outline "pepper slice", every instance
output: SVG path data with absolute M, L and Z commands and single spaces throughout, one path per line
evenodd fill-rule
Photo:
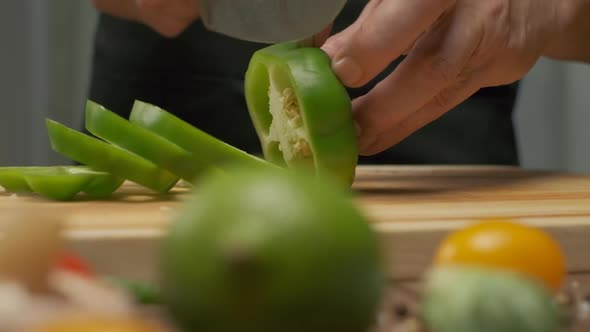
M 86 172 L 93 172 L 92 180 L 81 190 L 90 196 L 96 198 L 103 198 L 111 195 L 124 183 L 125 179 L 120 177 L 118 177 L 106 172 L 95 171 L 86 166 L 74 166 L 68 167 L 69 173 Z
M 32 190 L 26 181 L 23 176 L 23 170 L 32 170 L 42 168 L 37 166 L 18 166 L 16 167 L 0 167 L 0 186 L 4 188 L 6 192 L 17 193 L 28 193 L 32 192 Z
M 58 168 L 54 169 L 48 169 L 28 171 L 23 171 L 23 176 L 28 185 L 34 192 L 51 199 L 58 200 L 70 200 L 92 181 L 94 173 L 90 172 L 81 172 L 71 173 L 64 169 Z
M 106 141 L 136 154 L 175 174 L 185 180 L 190 181 L 206 169 L 208 165 L 203 164 L 189 152 L 168 140 L 143 127 L 133 123 L 100 105 L 91 101 L 87 101 L 86 108 L 86 129 L 93 134 Z
M 245 76 L 245 93 L 248 109 L 259 138 L 266 159 L 276 164 L 292 167 L 305 167 L 313 169 L 317 175 L 333 176 L 347 184 L 352 184 L 358 160 L 358 151 L 357 136 L 351 112 L 351 100 L 345 88 L 332 71 L 330 58 L 320 48 L 304 47 L 294 42 L 273 45 L 259 50 L 253 54 Z
M 46 119 L 46 124 L 52 149 L 70 158 L 88 166 L 95 170 L 107 172 L 121 178 L 127 179 L 145 187 L 161 193 L 166 193 L 179 181 L 179 177 L 161 168 L 152 162 L 123 149 L 77 131 L 50 119 Z
M 29 193 L 33 192 L 52 199 L 61 200 L 70 200 L 78 193 L 82 191 L 93 197 L 104 197 L 111 194 L 120 187 L 124 180 L 108 173 L 95 171 L 85 166 L 25 166 L 21 167 L 0 167 L 0 185 L 4 187 L 7 192 L 18 193 Z
M 159 107 L 142 101 L 135 101 L 129 118 L 130 122 L 134 123 L 151 131 L 161 136 L 183 148 L 193 153 L 194 157 L 202 163 L 222 170 L 226 169 L 227 165 L 237 163 L 249 167 L 275 167 L 273 165 L 264 160 L 228 144 L 206 133 Z

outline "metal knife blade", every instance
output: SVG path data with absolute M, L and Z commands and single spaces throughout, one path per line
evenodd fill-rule
M 202 21 L 207 29 L 235 38 L 254 42 L 267 43 L 276 43 L 286 41 L 305 39 L 319 32 L 335 19 L 345 5 L 346 0 L 196 0 L 198 4 Z

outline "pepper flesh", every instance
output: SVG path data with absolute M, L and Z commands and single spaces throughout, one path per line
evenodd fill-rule
M 334 177 L 348 185 L 352 184 L 358 160 L 358 150 L 357 137 L 351 111 L 351 101 L 346 89 L 332 71 L 329 57 L 320 48 L 302 47 L 294 41 L 270 46 L 255 52 L 251 59 L 245 78 L 245 89 L 247 106 L 262 147 L 265 158 L 276 164 L 291 167 L 311 167 L 317 174 Z
M 288 164 L 301 160 L 313 162 L 313 157 L 311 149 L 309 145 L 309 136 L 304 128 L 299 106 L 294 92 L 292 88 L 286 88 L 281 92 L 273 81 L 271 81 L 269 95 L 269 109 L 274 121 L 271 122 L 268 137 L 270 141 L 278 143 L 278 149 L 283 153 L 284 161 Z

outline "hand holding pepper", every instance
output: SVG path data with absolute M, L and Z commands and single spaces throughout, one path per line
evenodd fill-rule
M 399 142 L 420 128 L 435 120 L 482 88 L 511 83 L 523 77 L 542 55 L 567 60 L 590 61 L 590 44 L 586 43 L 590 30 L 590 2 L 586 0 L 422 0 L 409 1 L 388 0 L 371 0 L 354 25 L 328 39 L 322 48 L 331 56 L 334 70 L 346 86 L 360 87 L 378 75 L 389 64 L 402 55 L 408 55 L 396 70 L 367 94 L 354 101 L 353 112 L 360 129 L 360 151 L 364 156 L 378 153 Z
M 171 37 L 175 37 L 181 33 L 192 23 L 198 19 L 199 15 L 196 1 L 192 0 L 92 0 L 93 4 L 98 10 L 114 16 L 139 22 L 145 24 L 164 36 Z

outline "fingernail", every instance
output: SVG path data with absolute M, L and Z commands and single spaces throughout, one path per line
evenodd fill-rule
M 342 81 L 346 85 L 351 86 L 357 84 L 361 79 L 363 75 L 363 71 L 360 65 L 353 58 L 349 57 L 343 57 L 343 58 L 336 60 L 333 65 L 333 69 L 334 71 Z

